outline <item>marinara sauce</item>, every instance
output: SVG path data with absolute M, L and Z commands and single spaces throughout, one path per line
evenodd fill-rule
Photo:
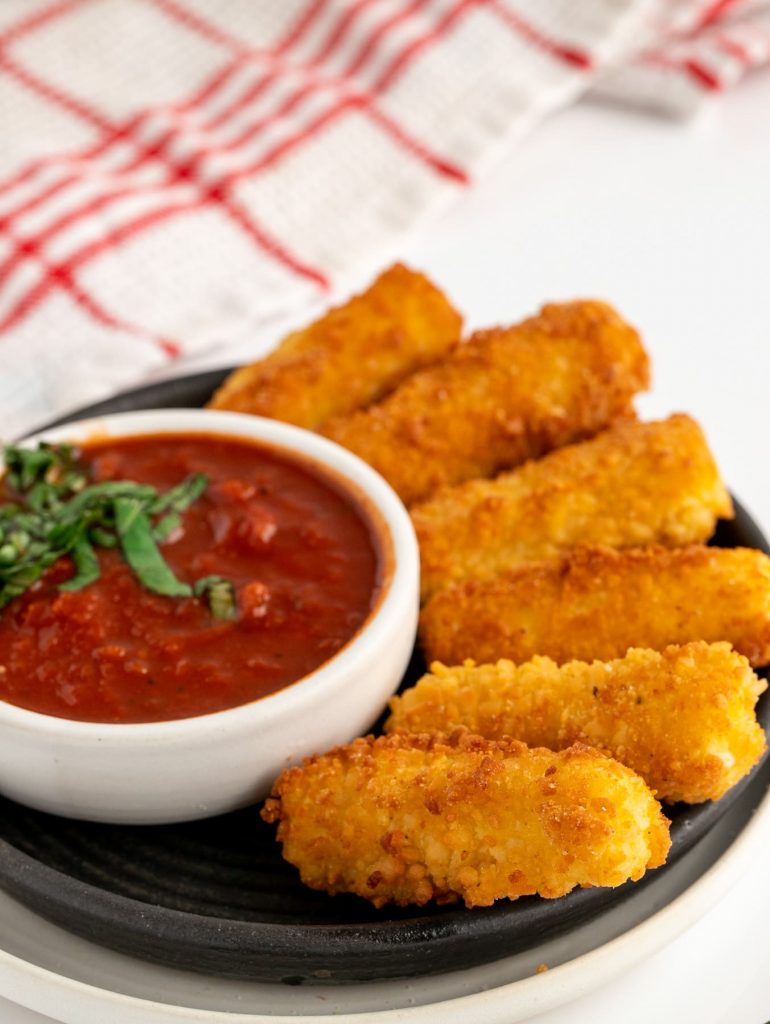
M 241 705 L 274 692 L 310 673 L 340 650 L 366 620 L 379 591 L 380 557 L 372 528 L 361 508 L 307 465 L 250 442 L 205 435 L 162 435 L 95 442 L 83 447 L 81 460 L 93 481 L 124 479 L 153 485 L 163 492 L 196 471 L 206 474 L 210 485 L 183 514 L 183 527 L 160 546 L 164 558 L 180 580 L 190 583 L 212 573 L 228 578 L 236 587 L 237 617 L 224 621 L 213 618 L 204 600 L 158 596 L 143 587 L 116 549 L 98 549 L 102 578 L 77 592 L 59 592 L 56 585 L 73 576 L 72 561 L 63 557 L 32 588 L 0 610 L 0 699 L 38 712 L 78 720 L 117 723 L 151 722 L 195 716 Z

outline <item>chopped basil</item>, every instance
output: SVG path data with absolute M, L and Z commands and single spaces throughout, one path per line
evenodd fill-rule
M 140 581 L 147 589 L 159 594 L 172 597 L 184 597 L 191 596 L 193 591 L 191 586 L 178 580 L 162 556 L 153 538 L 151 524 L 141 501 L 136 498 L 119 497 L 114 500 L 116 530 L 124 557 Z
M 157 542 L 161 542 L 169 538 L 174 531 L 181 527 L 182 523 L 181 516 L 175 511 L 164 516 L 157 522 L 153 528 L 153 537 Z
M 161 495 L 154 487 L 124 480 L 89 483 L 77 461 L 77 452 L 72 446 L 40 444 L 36 450 L 5 446 L 4 453 L 8 482 L 20 500 L 0 506 L 0 608 L 26 591 L 58 559 L 68 554 L 76 567 L 73 577 L 58 586 L 61 591 L 77 591 L 100 579 L 100 570 L 97 548 L 118 548 L 141 584 L 152 592 L 171 597 L 204 596 L 213 617 L 221 619 L 232 618 L 237 612 L 233 585 L 225 578 L 208 576 L 192 585 L 178 580 L 157 546 L 183 525 L 181 514 L 204 493 L 208 482 L 205 475 L 197 472 Z
M 235 617 L 237 610 L 234 588 L 232 582 L 221 576 L 211 575 L 198 580 L 192 587 L 196 596 L 205 596 L 208 602 L 209 609 L 214 618 L 226 620 Z
M 59 589 L 63 591 L 73 591 L 81 589 L 99 579 L 101 573 L 97 555 L 89 539 L 84 534 L 80 540 L 76 541 L 70 552 L 72 558 L 75 565 L 76 573 L 71 579 L 60 585 Z
M 172 512 L 179 513 L 185 510 L 202 495 L 206 488 L 208 483 L 207 477 L 201 473 L 192 475 L 154 500 L 151 504 L 149 510 L 150 514 L 158 514 L 162 512 Z

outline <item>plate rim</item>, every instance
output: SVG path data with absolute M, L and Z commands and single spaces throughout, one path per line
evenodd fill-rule
M 742 829 L 710 867 L 671 902 L 619 936 L 544 973 L 506 983 L 487 990 L 419 1006 L 333 1014 L 340 1024 L 467 1024 L 467 1011 L 484 1009 L 487 1024 L 522 1021 L 534 1013 L 542 1013 L 580 997 L 613 979 L 626 967 L 639 963 L 668 944 L 716 905 L 744 873 L 770 838 L 770 788 Z M 45 1014 L 62 1013 L 61 996 L 67 993 L 74 1001 L 60 1020 L 67 1024 L 95 1024 L 104 1018 L 89 1015 L 120 1008 L 122 1024 L 178 1024 L 183 1021 L 205 1024 L 317 1024 L 329 1015 L 243 1013 L 182 1006 L 120 993 L 60 974 L 0 949 L 0 987 L 4 995 L 24 1007 Z M 9 992 L 5 982 L 10 981 L 14 990 Z M 502 1010 L 507 1016 L 492 1016 Z

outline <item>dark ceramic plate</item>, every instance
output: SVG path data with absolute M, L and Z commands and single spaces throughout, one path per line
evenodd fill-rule
M 282 861 L 272 828 L 263 824 L 253 809 L 190 824 L 146 827 L 109 826 L 57 818 L 0 799 L 0 887 L 58 925 L 111 948 L 169 966 L 230 977 L 291 984 L 327 982 L 337 984 L 447 972 L 502 958 L 587 922 L 628 896 L 632 888 L 578 890 L 552 902 L 532 896 L 471 911 L 451 907 L 377 911 L 353 896 L 329 897 L 302 887 L 294 870 Z M 202 405 L 226 373 L 218 371 L 155 384 L 79 411 L 71 419 L 128 410 Z M 672 842 L 669 864 L 686 853 L 710 829 L 745 787 L 746 779 L 719 802 L 669 808 Z M 767 542 L 746 512 L 738 506 L 736 520 L 720 525 L 714 542 L 722 546 L 749 546 L 768 551 Z M 634 888 L 647 887 L 654 903 L 656 883 L 665 867 L 649 874 Z M 770 697 L 765 694 L 757 707 L 764 728 L 770 727 Z M 424 668 L 417 652 L 403 682 L 412 684 Z M 770 785 L 770 761 L 754 771 Z

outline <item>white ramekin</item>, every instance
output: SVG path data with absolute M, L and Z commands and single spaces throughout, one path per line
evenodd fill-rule
M 413 649 L 418 614 L 419 562 L 417 543 L 408 513 L 389 485 L 363 461 L 337 445 L 308 431 L 265 418 L 207 410 L 163 410 L 118 414 L 72 424 L 26 439 L 25 446 L 41 440 L 81 442 L 93 438 L 182 433 L 212 434 L 256 441 L 286 454 L 315 464 L 363 505 L 373 522 L 385 563 L 381 596 L 363 626 L 341 651 L 305 678 L 271 695 L 234 708 L 190 718 L 153 723 L 117 725 L 75 721 L 37 713 L 0 701 L 0 792 L 11 799 L 51 813 L 96 821 L 145 824 L 190 820 L 226 812 L 263 798 L 279 771 L 305 756 L 350 740 L 370 727 L 401 680 Z

